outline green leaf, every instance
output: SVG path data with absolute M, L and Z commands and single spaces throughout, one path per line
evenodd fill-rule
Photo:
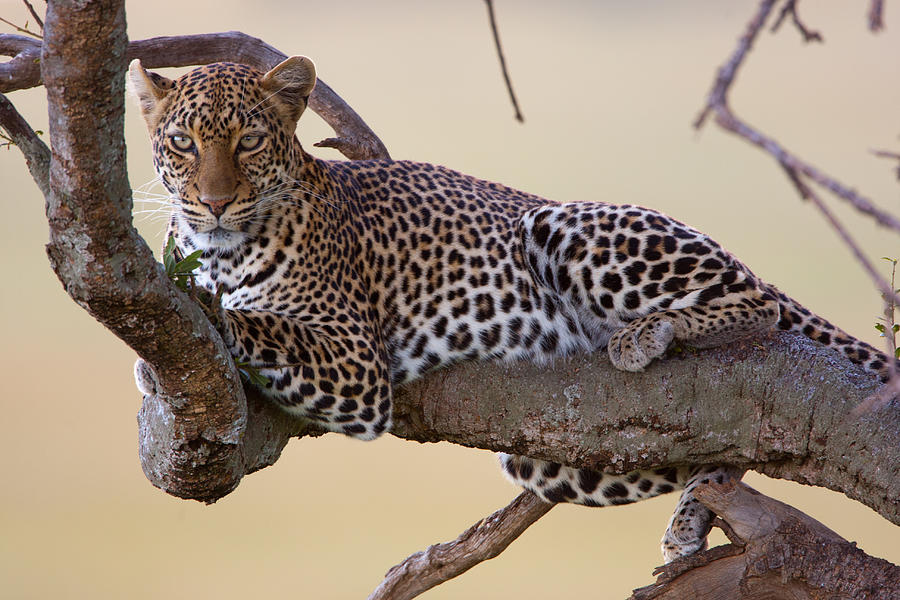
M 883 336 L 885 333 L 886 329 L 884 325 L 880 323 L 876 323 L 875 325 L 875 329 L 881 333 Z
M 260 373 L 258 369 L 245 362 L 236 360 L 235 364 L 242 378 L 250 383 L 264 388 L 270 384 L 270 379 Z
M 900 359 L 900 347 L 896 348 L 894 353 L 896 358 Z
M 197 250 L 181 260 L 176 260 L 176 249 L 174 236 L 170 236 L 163 251 L 163 263 L 166 274 L 175 284 L 178 288 L 186 292 L 188 291 L 191 283 L 191 277 L 196 269 L 202 266 L 202 262 L 198 259 L 202 254 L 202 250 Z
M 900 332 L 900 324 L 894 324 L 892 328 L 893 333 L 897 333 Z
M 175 268 L 176 262 L 174 254 L 175 244 L 174 236 L 170 236 L 163 251 L 163 263 L 166 274 L 169 278 L 174 278 L 175 274 Z
M 190 275 L 194 273 L 192 272 L 202 266 L 202 262 L 198 259 L 202 254 L 202 250 L 197 250 L 174 265 L 173 270 L 175 275 Z
M 172 256 L 174 252 L 175 245 L 175 241 L 174 236 L 170 235 L 168 239 L 165 247 L 163 251 L 163 256 Z

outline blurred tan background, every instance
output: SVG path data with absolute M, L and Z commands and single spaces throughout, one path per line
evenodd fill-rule
M 731 52 L 757 1 L 517 2 L 498 0 L 496 10 L 510 70 L 527 122 L 514 123 L 495 54 L 483 2 L 349 1 L 302 3 L 276 1 L 128 2 L 131 38 L 237 29 L 262 38 L 288 54 L 306 54 L 316 61 L 320 75 L 366 119 L 396 157 L 430 161 L 560 200 L 630 201 L 662 210 L 714 236 L 765 278 L 862 339 L 881 345 L 873 324 L 882 307 L 872 285 L 815 211 L 801 202 L 771 158 L 710 126 L 699 134 L 690 129 L 717 68 Z M 130 375 L 134 354 L 68 299 L 49 267 L 43 249 L 47 235 L 41 196 L 29 178 L 18 150 L 0 151 L 2 274 L 0 376 L 0 598 L 240 598 L 244 597 L 365 598 L 389 567 L 428 544 L 452 538 L 474 521 L 507 503 L 518 492 L 502 478 L 491 453 L 442 444 L 421 445 L 390 438 L 363 444 L 334 435 L 291 443 L 278 465 L 246 478 L 238 490 L 212 507 L 168 497 L 144 480 L 138 460 L 135 416 L 141 402 Z M 864 4 L 821 0 L 799 5 L 807 24 L 824 32 L 825 45 L 804 45 L 788 23 L 778 35 L 763 34 L 732 95 L 737 112 L 802 156 L 896 212 L 900 212 L 895 166 L 868 154 L 869 148 L 900 148 L 900 9 L 888 2 L 887 30 L 876 36 L 865 30 Z M 672 495 L 630 506 L 598 510 L 561 505 L 525 533 L 504 555 L 427 594 L 424 598 L 544 598 L 556 592 L 590 598 L 623 598 L 659 564 L 658 540 L 677 498 Z M 900 563 L 900 530 L 867 508 L 835 493 L 749 475 L 749 483 L 821 520 L 870 553 Z M 900 240 L 832 202 L 873 258 L 900 255 Z M 144 127 L 129 105 L 129 169 L 134 188 L 153 179 Z M 10 95 L 35 127 L 46 130 L 46 109 L 41 89 Z M 300 134 L 307 148 L 331 132 L 311 112 L 301 121 Z M 154 250 L 160 246 L 161 222 L 139 217 L 138 224 Z M 0 16 L 20 23 L 27 17 L 20 3 L 0 0 Z

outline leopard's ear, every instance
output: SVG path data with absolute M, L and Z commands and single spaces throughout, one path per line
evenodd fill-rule
M 278 103 L 282 106 L 287 117 L 296 122 L 308 104 L 308 98 L 315 86 L 316 80 L 316 73 L 314 64 L 309 58 L 302 56 L 293 56 L 282 62 L 266 73 L 259 82 L 267 96 L 277 99 Z
M 143 116 L 151 132 L 156 128 L 164 106 L 164 100 L 174 86 L 174 82 L 158 74 L 146 71 L 142 66 L 139 59 L 134 59 L 130 64 L 128 76 L 128 89 L 138 102 Z

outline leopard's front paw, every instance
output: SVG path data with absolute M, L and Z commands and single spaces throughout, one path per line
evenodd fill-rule
M 660 315 L 652 315 L 635 320 L 614 334 L 607 346 L 612 365 L 621 370 L 634 372 L 641 371 L 651 363 L 653 359 L 663 355 L 675 337 L 675 328 L 670 319 Z

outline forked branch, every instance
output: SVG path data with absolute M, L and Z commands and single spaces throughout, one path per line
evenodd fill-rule
M 749 141 L 774 157 L 778 163 L 811 180 L 852 204 L 857 210 L 874 218 L 877 223 L 900 232 L 900 218 L 890 213 L 877 208 L 873 202 L 835 179 L 821 172 L 785 149 L 777 142 L 754 129 L 736 116 L 730 107 L 727 97 L 739 69 L 757 37 L 777 0 L 762 0 L 755 16 L 751 19 L 734 52 L 718 71 L 706 104 L 694 123 L 694 127 L 700 129 L 711 111 L 716 114 L 716 122 L 725 129 Z
M 900 303 L 900 297 L 878 272 L 846 230 L 807 183 L 806 178 L 827 189 L 837 196 L 847 201 L 859 211 L 873 217 L 877 223 L 900 232 L 900 218 L 876 207 L 874 203 L 831 177 L 821 172 L 788 151 L 776 141 L 751 127 L 735 115 L 728 103 L 728 93 L 735 80 L 738 70 L 778 0 L 762 0 L 756 13 L 749 23 L 735 50 L 718 72 L 704 108 L 694 123 L 695 128 L 701 128 L 709 113 L 716 113 L 716 123 L 726 130 L 738 135 L 772 155 L 784 170 L 802 198 L 810 200 L 823 215 L 871 278 L 886 300 L 892 299 L 896 303 Z M 796 0 L 787 0 L 773 28 L 775 30 L 787 14 L 791 15 L 795 24 L 808 41 L 819 34 L 810 34 L 796 15 Z M 886 390 L 882 403 L 888 401 L 900 391 L 900 379 L 894 362 L 890 362 L 892 384 Z M 894 351 L 892 344 L 887 344 L 887 355 L 892 356 Z

